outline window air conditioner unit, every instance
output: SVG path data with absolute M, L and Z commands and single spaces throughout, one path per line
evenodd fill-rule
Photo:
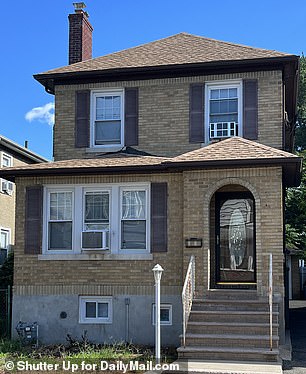
M 10 195 L 12 195 L 13 191 L 13 183 L 5 180 L 2 180 L 2 191 Z
M 108 249 L 107 238 L 108 235 L 108 231 L 83 231 L 82 234 L 82 249 L 87 250 L 104 250 Z
M 214 123 L 210 123 L 210 139 L 226 138 L 236 136 L 238 135 L 238 123 L 234 122 L 218 122 Z

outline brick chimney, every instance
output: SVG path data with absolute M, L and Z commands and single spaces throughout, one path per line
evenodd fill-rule
M 87 7 L 83 1 L 79 3 L 73 3 L 75 9 L 75 13 L 68 15 L 69 23 L 69 64 L 71 64 L 86 60 L 92 58 L 92 34 L 93 28 L 88 19 L 89 17 L 88 13 L 83 9 Z

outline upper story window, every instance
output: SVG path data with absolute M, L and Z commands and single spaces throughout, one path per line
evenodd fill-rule
M 92 112 L 91 135 L 91 142 L 93 147 L 122 147 L 124 142 L 123 139 L 124 133 L 123 112 L 124 114 L 123 101 L 123 90 L 117 90 L 113 91 L 92 91 Z
M 205 105 L 206 111 L 205 120 L 206 134 L 206 143 L 215 138 L 224 138 L 234 136 L 242 136 L 242 113 L 241 82 L 230 82 L 228 83 L 207 83 L 206 88 L 206 101 Z
M 4 153 L 2 153 L 1 162 L 1 167 L 11 167 L 12 165 L 12 157 Z
M 0 191 L 7 194 L 12 195 L 14 187 L 14 184 L 4 179 L 0 179 L 1 184 L 0 187 Z M 1 166 L 2 168 L 9 167 L 13 166 L 13 158 L 9 155 L 3 152 L 1 154 Z

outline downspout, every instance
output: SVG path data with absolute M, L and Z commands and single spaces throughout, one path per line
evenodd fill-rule
M 126 324 L 125 339 L 128 344 L 129 341 L 129 312 L 130 298 L 125 298 L 125 310 Z
M 283 251 L 284 261 L 283 265 L 284 279 L 284 287 L 285 293 L 284 297 L 285 315 L 285 329 L 288 329 L 290 320 L 289 317 L 289 268 L 287 268 L 287 256 L 288 256 L 286 248 L 286 237 L 285 216 L 285 207 L 286 189 L 287 188 L 283 187 L 282 200 L 283 198 Z M 285 186 L 284 181 L 283 179 L 283 186 Z

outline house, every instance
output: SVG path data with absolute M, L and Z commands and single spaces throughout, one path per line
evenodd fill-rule
M 301 160 L 291 153 L 294 131 L 299 57 L 285 53 L 243 46 L 183 33 L 97 58 L 91 58 L 92 27 L 81 3 L 77 3 L 75 13 L 69 15 L 70 29 L 69 65 L 33 76 L 55 99 L 54 162 L 2 170 L 1 176 L 16 183 L 18 224 L 16 230 L 15 281 L 13 295 L 13 327 L 20 321 L 38 321 L 41 342 L 64 342 L 67 334 L 80 338 L 85 329 L 89 339 L 103 342 L 123 340 L 146 344 L 154 344 L 153 266 L 158 263 L 164 268 L 161 285 L 162 344 L 179 346 L 179 357 L 277 361 L 279 344 L 283 344 L 285 332 L 284 227 L 283 217 L 285 188 L 299 185 Z M 271 326 L 268 299 L 270 263 L 272 253 L 273 305 Z M 185 342 L 180 341 L 183 317 L 186 321 Z M 182 307 L 182 292 L 185 280 L 184 311 Z M 270 326 L 273 346 L 270 351 Z
M 15 232 L 15 188 L 14 183 L 0 178 L 0 254 L 0 267 L 6 259 L 8 253 L 12 248 L 14 244 Z M 0 168 L 12 167 L 16 167 L 29 164 L 35 164 L 41 162 L 46 162 L 48 161 L 44 158 L 26 148 L 21 146 L 1 135 L 0 136 Z

